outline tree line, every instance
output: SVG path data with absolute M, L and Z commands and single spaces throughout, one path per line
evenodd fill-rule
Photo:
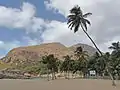
M 112 75 L 114 79 L 120 79 L 120 54 L 119 56 L 120 52 L 120 46 L 119 42 L 115 43 L 112 43 L 112 46 L 108 48 L 113 50 L 112 51 L 111 53 L 109 52 L 103 53 L 103 56 L 100 56 L 97 52 L 92 56 L 91 57 L 89 56 L 87 51 L 84 51 L 82 47 L 77 47 L 74 53 L 75 54 L 71 56 L 67 55 L 63 57 L 63 60 L 59 60 L 58 58 L 54 58 L 56 57 L 52 54 L 44 56 L 43 56 L 41 61 L 39 62 L 43 64 L 44 64 L 44 65 L 46 69 L 46 73 L 49 81 L 50 79 L 49 75 L 52 74 L 52 80 L 56 79 L 56 75 L 55 74 L 59 73 L 63 73 L 63 71 L 65 75 L 63 76 L 67 79 L 70 79 L 69 75 L 72 74 L 72 76 L 75 76 L 77 72 L 81 72 L 83 76 L 83 78 L 87 78 L 88 75 L 89 77 L 89 71 L 94 70 L 96 71 L 96 77 L 102 77 L 104 78 L 105 76 L 109 76 L 108 71 L 107 73 L 106 67 L 106 65 Z M 71 57 L 76 56 L 73 58 Z

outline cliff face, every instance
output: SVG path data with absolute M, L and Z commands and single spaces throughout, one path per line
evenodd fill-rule
M 93 55 L 96 51 L 94 48 L 88 45 L 84 44 L 80 44 L 74 45 L 70 47 L 67 47 L 59 43 L 47 43 L 45 44 L 38 45 L 34 46 L 22 47 L 15 48 L 9 52 L 8 53 L 5 57 L 1 59 L 3 61 L 10 64 L 14 64 L 19 65 L 17 64 L 31 65 L 36 64 L 41 58 L 43 56 L 47 54 L 54 54 L 57 58 L 62 60 L 63 58 L 63 56 L 67 55 L 71 55 L 73 54 L 75 49 L 77 49 L 75 48 L 79 46 L 83 47 L 83 48 L 86 52 L 87 50 L 89 55 Z

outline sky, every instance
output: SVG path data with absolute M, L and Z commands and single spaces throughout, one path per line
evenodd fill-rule
M 116 42 L 120 40 L 120 19 L 119 21 L 120 15 L 120 10 L 119 12 L 120 4 L 120 0 L 63 0 L 13 0 L 0 0 L 0 51 L 0 58 L 6 55 L 11 49 L 22 46 L 35 45 L 37 45 L 43 43 L 55 42 L 59 42 L 67 46 L 70 46 L 78 43 L 82 43 L 87 44 L 93 46 L 93 45 L 90 41 L 82 31 L 81 29 L 76 33 L 74 35 L 73 31 L 69 30 L 67 24 L 67 19 L 66 19 L 70 9 L 75 5 L 79 5 L 85 14 L 87 12 L 91 12 L 94 14 L 88 18 L 91 22 L 92 25 L 88 27 L 88 32 L 92 37 L 103 52 L 109 51 L 108 47 L 110 46 L 112 42 Z

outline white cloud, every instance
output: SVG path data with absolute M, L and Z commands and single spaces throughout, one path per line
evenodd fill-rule
M 65 1 L 59 0 L 46 0 L 45 3 L 45 4 L 48 9 L 52 9 L 59 12 L 60 13 L 66 16 L 69 12 L 69 11 L 71 8 L 72 7 L 75 5 L 79 5 L 84 8 L 90 6 L 91 6 L 97 3 L 102 2 L 106 2 L 111 0 L 63 0 Z
M 36 38 L 33 39 L 28 36 L 24 36 L 23 39 L 26 43 L 28 45 L 37 45 L 41 43 L 40 39 Z
M 0 59 L 4 57 L 4 55 L 0 55 Z
M 22 28 L 26 30 L 28 31 L 26 32 L 34 32 L 41 29 L 44 25 L 44 20 L 40 18 L 36 17 L 35 18 L 36 10 L 35 6 L 29 3 L 25 2 L 24 2 L 20 9 L 16 8 L 12 8 L 3 6 L 0 6 L 0 26 L 11 28 Z
M 73 33 L 74 32 L 69 30 L 67 25 L 66 22 L 52 21 L 50 22 L 48 23 L 50 24 L 47 24 L 45 32 L 42 34 L 43 42 L 46 42 L 44 43 L 49 42 L 61 42 L 61 43 L 66 45 L 69 46 L 73 44 L 80 43 L 87 43 L 84 41 L 86 41 L 90 42 L 88 40 L 84 35 L 82 31 L 75 34 Z
M 0 49 L 8 51 L 12 49 L 20 46 L 20 42 L 19 41 L 15 41 L 9 42 L 0 41 Z
M 94 14 L 89 18 L 91 21 L 92 25 L 89 29 L 89 32 L 88 32 L 93 38 L 97 44 L 98 44 L 102 51 L 109 51 L 108 48 L 113 41 L 120 41 L 120 23 L 119 19 L 120 17 L 120 13 L 118 9 L 119 7 L 120 9 L 120 1 L 118 0 L 63 0 L 65 1 L 59 0 L 47 0 L 45 3 L 47 8 L 57 12 L 65 16 L 65 17 L 68 15 L 69 11 L 73 6 L 77 4 L 81 6 L 84 12 L 90 11 Z M 52 28 L 47 28 L 47 32 L 46 30 L 43 35 L 44 41 L 59 41 L 63 43 L 68 45 L 80 42 L 80 43 L 82 42 L 87 44 L 92 45 L 89 40 L 85 38 L 88 38 L 82 33 L 78 32 L 77 34 L 73 34 L 67 27 L 66 22 L 51 22 L 48 26 Z

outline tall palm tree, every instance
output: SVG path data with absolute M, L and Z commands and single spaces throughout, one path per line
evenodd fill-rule
M 87 32 L 87 25 L 91 25 L 90 21 L 87 19 L 86 18 L 91 15 L 92 15 L 92 13 L 88 13 L 84 14 L 83 13 L 80 7 L 78 5 L 74 7 L 70 10 L 70 15 L 68 15 L 68 23 L 66 24 L 70 25 L 67 27 L 70 28 L 72 30 L 74 27 L 74 33 L 76 33 L 79 29 L 79 27 L 81 27 L 83 31 L 91 41 L 94 45 L 97 50 L 100 54 L 102 56 L 103 56 L 102 52 L 100 50 L 97 46 L 96 44 L 91 37 Z M 115 85 L 114 79 L 113 78 L 111 74 L 108 70 L 108 67 L 107 70 L 113 82 L 113 85 Z
M 84 14 L 83 13 L 80 7 L 78 5 L 74 7 L 70 10 L 70 13 L 72 14 L 68 15 L 68 23 L 66 24 L 70 25 L 67 27 L 70 28 L 72 30 L 74 27 L 74 33 L 76 33 L 79 29 L 80 26 L 84 32 L 88 37 L 94 45 L 100 54 L 102 54 L 102 53 L 97 46 L 93 40 L 87 32 L 87 24 L 90 25 L 91 25 L 90 21 L 87 19 L 86 18 L 91 15 L 92 15 L 92 13 L 88 13 Z

